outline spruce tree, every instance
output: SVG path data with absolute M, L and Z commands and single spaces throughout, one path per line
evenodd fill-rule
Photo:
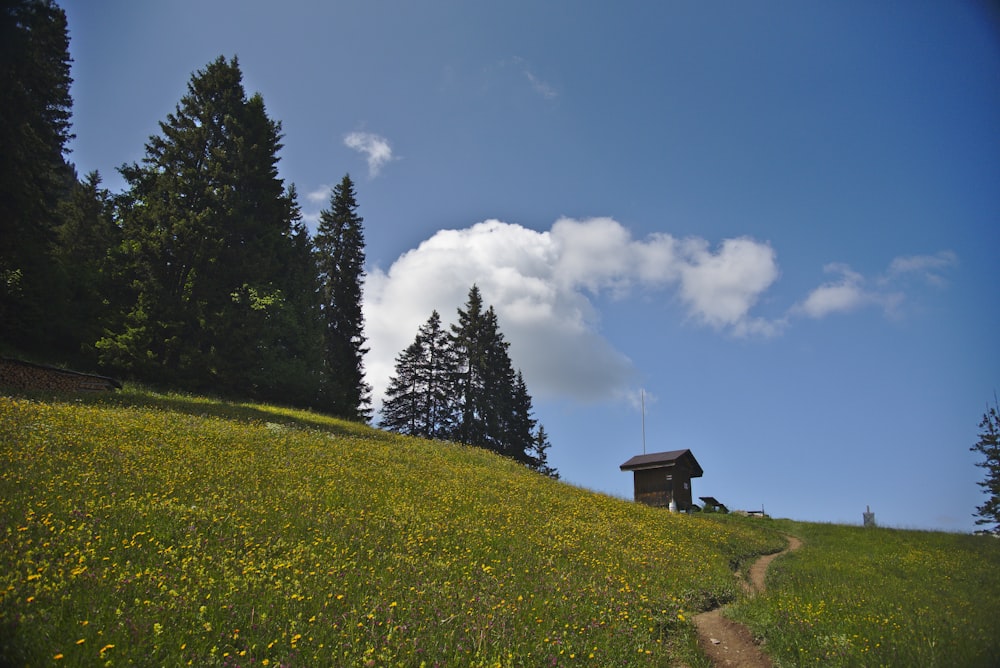
M 522 373 L 518 370 L 510 387 L 511 394 L 509 404 L 509 408 L 506 413 L 507 425 L 503 439 L 504 454 L 536 469 L 538 463 L 534 455 L 536 442 L 534 433 L 536 422 L 532 414 L 532 400 L 528 392 Z
M 977 506 L 976 525 L 994 525 L 988 530 L 995 534 L 1000 534 L 1000 407 L 995 400 L 994 407 L 988 407 L 980 423 L 980 440 L 970 450 L 978 453 L 984 457 L 983 461 L 975 463 L 986 470 L 985 480 L 977 483 L 984 491 L 988 498 L 981 506 Z
M 366 352 L 362 306 L 365 255 L 364 248 L 363 218 L 357 214 L 357 205 L 353 182 L 348 174 L 332 191 L 329 208 L 321 212 L 315 243 L 321 295 L 321 316 L 324 332 L 324 363 L 323 396 L 324 408 L 335 414 L 351 419 L 368 420 L 371 414 L 370 386 L 364 380 L 363 356 Z
M 124 320 L 98 343 L 104 361 L 143 378 L 187 387 L 265 399 L 281 399 L 301 380 L 289 375 L 282 338 L 304 316 L 293 308 L 288 295 L 302 286 L 285 283 L 288 262 L 308 262 L 295 238 L 298 210 L 291 190 L 286 190 L 277 172 L 281 125 L 268 117 L 259 93 L 247 100 L 238 61 L 219 58 L 194 74 L 175 112 L 160 124 L 160 134 L 150 137 L 142 163 L 123 166 L 121 172 L 130 186 L 118 201 L 126 261 L 135 290 Z
M 529 465 L 537 471 L 554 479 L 559 479 L 559 474 L 555 468 L 549 465 L 547 452 L 551 445 L 543 425 L 539 425 L 537 431 L 534 436 L 534 448 L 533 462 Z
M 509 345 L 499 327 L 498 318 L 494 308 L 490 305 L 484 312 L 482 296 L 477 286 L 472 285 L 464 310 L 460 308 L 458 323 L 452 326 L 451 342 L 458 365 L 454 395 L 457 399 L 457 412 L 453 439 L 489 449 L 528 464 L 534 421 L 531 417 L 531 401 L 520 375 L 515 373 L 508 353 Z
M 464 443 L 487 447 L 486 417 L 488 398 L 484 375 L 486 360 L 483 331 L 485 326 L 482 295 L 477 285 L 472 285 L 464 309 L 458 309 L 458 321 L 451 326 L 450 344 L 455 356 L 457 366 L 454 382 L 453 395 L 456 399 L 456 416 L 451 439 Z
M 546 451 L 549 446 L 546 434 L 533 417 L 532 401 L 521 371 L 515 372 L 508 351 L 509 345 L 500 329 L 496 310 L 491 306 L 485 308 L 480 289 L 473 284 L 464 307 L 458 309 L 458 321 L 446 333 L 436 310 L 419 330 L 414 342 L 397 356 L 394 375 L 391 379 L 381 411 L 380 426 L 396 432 L 433 438 L 444 438 L 488 449 L 520 462 L 547 475 L 558 477 L 556 470 L 548 465 Z
M 123 294 L 116 279 L 112 253 L 120 246 L 120 231 L 113 219 L 112 199 L 107 190 L 102 187 L 100 175 L 95 171 L 87 175 L 85 179 L 74 184 L 68 197 L 62 203 L 59 210 L 60 224 L 56 229 L 53 272 L 65 278 L 65 298 L 61 315 L 50 324 L 54 335 L 58 337 L 57 347 L 65 351 L 87 352 L 87 361 L 94 361 L 93 345 L 102 336 L 104 329 L 112 324 L 112 319 Z
M 65 284 L 52 278 L 54 233 L 59 223 L 57 208 L 74 183 L 74 176 L 64 157 L 69 139 L 71 113 L 69 40 L 65 12 L 51 0 L 5 0 L 0 7 L 0 178 L 0 338 L 29 348 L 49 345 L 50 308 L 59 306 L 67 298 L 57 290 Z
M 455 373 L 455 364 L 447 333 L 442 327 L 439 314 L 435 309 L 425 324 L 421 326 L 413 343 L 397 357 L 394 376 L 390 380 L 381 412 L 380 426 L 395 432 L 431 438 L 445 438 L 451 433 L 453 417 L 452 400 L 450 390 Z

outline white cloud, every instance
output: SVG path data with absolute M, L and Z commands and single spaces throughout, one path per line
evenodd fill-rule
M 841 275 L 838 280 L 826 283 L 812 291 L 800 307 L 801 311 L 812 318 L 821 318 L 832 313 L 850 311 L 872 300 L 871 296 L 863 289 L 864 278 L 844 264 L 833 263 L 828 265 L 823 269 L 828 273 L 837 273 Z
M 831 314 L 848 312 L 867 306 L 879 306 L 887 316 L 898 316 L 900 307 L 906 298 L 901 286 L 909 277 L 918 277 L 930 285 L 943 286 L 946 282 L 943 272 L 957 263 L 957 257 L 952 251 L 942 251 L 933 255 L 902 256 L 893 259 L 884 274 L 870 280 L 843 263 L 832 263 L 823 268 L 825 272 L 839 274 L 839 279 L 825 283 L 812 291 L 804 301 L 791 310 L 796 313 L 802 313 L 813 318 L 822 318 Z
M 322 184 L 314 190 L 306 193 L 305 198 L 308 202 L 315 204 L 324 204 L 328 202 L 332 192 L 333 186 L 328 184 Z
M 695 316 L 715 328 L 745 326 L 749 311 L 761 296 L 779 276 L 773 249 L 769 245 L 745 237 L 725 240 L 716 254 L 711 252 L 706 241 L 699 239 L 688 239 L 681 245 L 685 261 L 681 267 L 681 295 Z
M 394 357 L 412 341 L 419 327 L 436 308 L 446 322 L 453 322 L 473 282 L 479 286 L 487 303 L 495 305 L 516 366 L 521 367 L 534 394 L 571 396 L 589 401 L 625 394 L 635 372 L 631 361 L 598 333 L 599 315 L 589 297 L 604 294 L 621 298 L 634 288 L 677 287 L 691 315 L 700 322 L 740 335 L 773 333 L 775 324 L 749 317 L 750 308 L 778 276 L 773 251 L 768 245 L 746 238 L 727 240 L 713 253 L 702 239 L 677 240 L 666 234 L 653 235 L 644 240 L 633 240 L 628 230 L 609 217 L 584 220 L 562 218 L 544 233 L 490 219 L 466 229 L 440 231 L 417 248 L 402 255 L 387 271 L 373 270 L 366 281 L 364 307 L 370 352 L 365 361 L 376 398 L 380 396 L 394 370 Z
M 394 159 L 391 147 L 386 139 L 378 135 L 365 132 L 352 132 L 344 136 L 344 145 L 366 156 L 370 177 L 376 177 L 384 165 Z
M 600 334 L 600 315 L 592 300 L 599 296 L 623 299 L 637 290 L 661 290 L 684 306 L 691 321 L 734 336 L 773 336 L 782 332 L 793 314 L 819 318 L 873 305 L 893 316 L 904 295 L 895 285 L 899 277 L 942 271 L 956 261 L 952 253 L 896 258 L 883 277 L 871 281 L 845 264 L 829 264 L 823 269 L 835 277 L 812 291 L 804 301 L 792 307 L 784 317 L 771 319 L 753 316 L 753 308 L 779 277 L 775 250 L 768 244 L 746 237 L 727 239 L 714 248 L 703 238 L 678 239 L 662 232 L 636 241 L 627 228 L 611 218 L 561 219 L 542 232 L 492 219 L 463 229 L 441 231 L 398 258 L 387 270 L 373 269 L 367 277 L 363 299 L 369 351 L 365 361 L 377 408 L 399 352 L 411 343 L 419 328 L 435 308 L 447 324 L 454 322 L 473 282 L 479 286 L 486 303 L 495 306 L 515 365 L 522 369 L 534 395 L 596 400 L 631 397 L 638 376 L 631 360 Z

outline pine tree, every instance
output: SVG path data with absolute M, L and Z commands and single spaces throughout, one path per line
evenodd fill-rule
M 559 479 L 559 474 L 555 468 L 549 465 L 547 452 L 551 445 L 543 425 L 539 425 L 537 431 L 534 436 L 534 449 L 533 462 L 530 466 L 537 471 L 554 479 Z
M 321 293 L 321 315 L 324 327 L 324 401 L 326 410 L 351 419 L 370 420 L 370 387 L 364 380 L 363 358 L 366 353 L 362 304 L 365 254 L 364 247 L 363 218 L 357 214 L 357 205 L 353 182 L 346 174 L 340 183 L 334 187 L 329 208 L 321 212 L 315 243 Z
M 533 454 L 536 445 L 535 430 L 536 421 L 533 417 L 532 399 L 529 394 L 522 373 L 518 370 L 510 387 L 511 396 L 508 409 L 505 414 L 507 425 L 503 438 L 504 454 L 533 468 L 537 468 L 538 462 Z
M 558 477 L 556 471 L 548 465 L 546 451 L 549 446 L 546 434 L 533 417 L 532 401 L 521 371 L 515 373 L 508 351 L 509 345 L 500 329 L 497 314 L 492 306 L 485 308 L 480 289 L 473 284 L 463 308 L 458 309 L 458 321 L 446 333 L 436 310 L 420 329 L 413 343 L 397 356 L 395 374 L 391 379 L 381 411 L 380 426 L 396 432 L 433 438 L 444 438 L 488 449 L 520 462 L 547 475 Z
M 114 222 L 110 194 L 102 187 L 100 175 L 96 171 L 89 173 L 85 179 L 74 184 L 68 197 L 60 204 L 60 224 L 56 229 L 53 272 L 63 276 L 66 282 L 62 313 L 49 324 L 58 340 L 56 346 L 65 351 L 86 351 L 93 362 L 93 345 L 112 322 L 112 317 L 123 293 L 117 284 L 112 254 L 120 243 L 120 230 Z
M 421 326 L 413 343 L 397 357 L 394 376 L 390 380 L 381 412 L 380 426 L 395 432 L 431 438 L 446 438 L 452 429 L 453 411 L 450 390 L 455 373 L 455 363 L 447 332 L 442 328 L 439 314 L 435 309 L 425 324 Z
M 970 450 L 977 452 L 983 456 L 984 460 L 975 464 L 987 470 L 985 479 L 977 484 L 983 488 L 984 492 L 988 497 L 985 503 L 978 507 L 975 514 L 978 518 L 975 524 L 982 525 L 993 525 L 990 531 L 996 534 L 1000 534 L 1000 407 L 995 400 L 994 407 L 988 407 L 980 423 L 980 440 Z
M 64 283 L 52 280 L 51 269 L 55 230 L 59 222 L 57 208 L 75 180 L 64 156 L 69 138 L 71 113 L 69 40 L 65 12 L 51 0 L 5 0 L 0 8 L 0 176 L 0 338 L 29 347 L 48 345 L 49 308 L 61 305 L 66 296 L 57 292 Z
M 464 310 L 460 308 L 458 324 L 452 326 L 451 342 L 458 365 L 454 395 L 458 400 L 456 423 L 452 439 L 486 448 L 525 463 L 530 463 L 534 420 L 531 416 L 531 400 L 520 372 L 515 374 L 508 351 L 509 345 L 499 327 L 497 314 L 492 306 L 483 311 L 483 301 L 478 286 L 472 285 Z
M 459 442 L 486 447 L 488 443 L 486 421 L 488 399 L 486 383 L 484 376 L 486 361 L 483 332 L 485 327 L 482 296 L 477 286 L 472 285 L 464 309 L 458 309 L 458 322 L 452 325 L 450 341 L 457 365 L 453 394 L 456 398 L 457 413 L 451 439 Z
M 310 263 L 296 239 L 298 209 L 291 190 L 286 190 L 277 172 L 281 125 L 268 118 L 260 94 L 246 98 L 238 61 L 220 58 L 194 74 L 175 112 L 160 124 L 161 134 L 150 137 L 142 163 L 120 168 L 130 187 L 118 201 L 127 263 L 136 292 L 123 322 L 98 343 L 104 361 L 144 378 L 183 386 L 267 399 L 283 399 L 290 386 L 298 384 L 285 363 L 288 350 L 281 340 L 305 316 L 293 308 L 288 294 L 302 286 L 285 284 L 287 262 Z

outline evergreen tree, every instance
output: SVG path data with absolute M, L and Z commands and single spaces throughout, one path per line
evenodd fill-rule
M 130 189 L 119 199 L 119 214 L 135 296 L 122 323 L 98 343 L 104 361 L 142 377 L 195 389 L 208 389 L 265 399 L 284 399 L 286 391 L 299 383 L 286 364 L 285 330 L 307 317 L 291 306 L 290 293 L 303 287 L 286 283 L 288 262 L 309 262 L 296 233 L 299 213 L 292 193 L 277 175 L 277 153 L 280 149 L 280 124 L 268 118 L 260 94 L 246 98 L 238 61 L 220 58 L 194 74 L 175 112 L 160 124 L 161 135 L 149 137 L 143 162 L 121 167 Z
M 112 253 L 120 244 L 120 230 L 114 222 L 110 193 L 102 187 L 100 175 L 95 170 L 83 180 L 74 184 L 68 197 L 60 206 L 60 224 L 56 229 L 56 240 L 52 273 L 60 275 L 66 282 L 64 290 L 63 312 L 50 323 L 57 340 L 56 346 L 65 351 L 87 351 L 93 358 L 93 345 L 101 336 L 105 328 L 111 325 L 116 306 L 121 302 L 122 293 L 116 281 Z
M 53 278 L 51 270 L 55 230 L 58 224 L 57 208 L 74 181 L 72 172 L 64 158 L 69 139 L 71 114 L 69 41 L 65 13 L 51 0 L 4 0 L 0 6 L 0 179 L 0 338 L 31 348 L 48 344 L 49 308 L 61 304 L 66 297 L 56 291 L 64 284 Z
M 559 479 L 559 474 L 555 468 L 549 465 L 547 452 L 551 445 L 549 441 L 543 425 L 539 425 L 534 438 L 534 451 L 532 467 L 537 471 L 554 479 Z
M 532 400 L 528 392 L 520 369 L 516 374 L 510 388 L 511 394 L 509 402 L 509 408 L 505 413 L 506 421 L 506 428 L 503 438 L 504 454 L 528 465 L 533 468 L 537 468 L 538 462 L 534 455 L 536 443 L 535 429 L 536 421 L 533 417 Z
M 435 309 L 425 324 L 421 326 L 413 343 L 397 357 L 394 376 L 390 380 L 381 412 L 380 426 L 395 432 L 431 438 L 446 438 L 452 431 L 453 411 L 450 390 L 455 373 L 455 363 L 447 332 L 442 327 L 439 314 Z
M 453 439 L 489 449 L 527 464 L 532 464 L 534 418 L 531 414 L 531 400 L 520 372 L 515 373 L 508 353 L 509 345 L 500 329 L 495 309 L 491 306 L 484 311 L 482 296 L 477 286 L 472 285 L 464 310 L 460 308 L 458 323 L 452 326 L 451 342 L 458 366 L 454 394 L 458 403 Z
M 452 325 L 450 341 L 457 365 L 453 394 L 457 402 L 457 414 L 451 438 L 459 442 L 487 447 L 488 443 L 486 423 L 489 399 L 484 374 L 486 362 L 484 343 L 485 316 L 481 293 L 477 286 L 472 285 L 464 309 L 458 309 L 458 322 Z
M 994 407 L 988 407 L 980 423 L 980 440 L 970 450 L 977 452 L 985 458 L 975 464 L 985 469 L 986 473 L 985 479 L 977 484 L 981 486 L 988 497 L 984 504 L 978 507 L 975 514 L 978 518 L 975 524 L 984 525 L 993 525 L 990 531 L 996 534 L 1000 532 L 1000 407 L 995 400 Z
M 508 351 L 509 345 L 499 327 L 497 314 L 492 306 L 485 308 L 480 290 L 473 284 L 463 308 L 458 309 L 458 322 L 451 326 L 450 334 L 442 328 L 439 314 L 435 311 L 419 331 L 413 343 L 399 354 L 381 411 L 381 426 L 396 432 L 433 438 L 445 438 L 491 450 L 520 462 L 547 475 L 558 477 L 556 470 L 548 465 L 546 451 L 550 446 L 544 430 L 533 417 L 532 401 L 521 371 L 514 372 Z
M 347 418 L 368 420 L 370 416 L 370 387 L 364 380 L 363 356 L 367 351 L 363 329 L 362 296 L 365 258 L 364 247 L 363 218 L 358 215 L 354 185 L 348 174 L 334 187 L 329 208 L 321 212 L 315 243 L 321 294 L 321 315 L 324 327 L 324 403 L 327 410 Z

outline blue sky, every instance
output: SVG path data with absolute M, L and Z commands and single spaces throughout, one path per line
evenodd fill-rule
M 643 449 L 639 394 L 645 392 L 646 451 L 690 448 L 706 472 L 693 489 L 730 505 L 803 520 L 858 522 L 869 504 L 881 525 L 972 530 L 974 506 L 982 502 L 973 452 L 980 418 L 1000 384 L 1000 270 L 1000 18 L 976 2 L 711 3 L 707 2 L 287 2 L 61 0 L 68 14 L 75 84 L 73 160 L 82 174 L 97 168 L 113 192 L 123 188 L 116 167 L 142 158 L 145 142 L 181 98 L 191 74 L 219 56 L 239 56 L 248 92 L 261 92 L 270 115 L 283 123 L 282 177 L 296 186 L 308 222 L 328 203 L 330 185 L 351 173 L 366 226 L 368 372 L 377 393 L 385 387 L 396 357 L 435 308 L 450 323 L 474 281 L 493 305 L 552 442 L 550 458 L 568 483 L 630 498 L 632 479 L 617 466 Z

